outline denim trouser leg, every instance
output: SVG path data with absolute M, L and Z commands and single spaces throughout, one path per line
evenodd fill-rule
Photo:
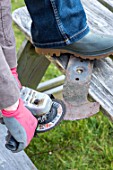
M 34 44 L 37 47 L 47 48 L 54 47 L 59 47 L 67 45 L 77 41 L 83 37 L 88 33 L 89 29 L 88 25 L 87 27 L 86 16 L 83 7 L 80 1 L 81 0 L 31 0 L 25 0 L 27 7 L 32 19 L 32 25 L 31 29 L 32 37 Z
M 17 66 L 17 62 L 15 46 L 15 41 L 13 32 L 12 27 L 12 21 L 10 7 L 10 0 L 0 0 L 0 110 L 4 108 L 6 108 L 12 105 L 17 101 L 20 96 L 20 91 L 16 82 L 10 70 L 10 68 L 13 68 Z

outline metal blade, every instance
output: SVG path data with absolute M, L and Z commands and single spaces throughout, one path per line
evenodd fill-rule
M 63 93 L 63 102 L 65 103 L 66 107 L 66 114 L 64 119 L 67 120 L 74 120 L 86 118 L 91 116 L 97 113 L 99 110 L 100 105 L 96 102 L 92 102 L 88 101 L 87 97 L 88 95 L 88 91 L 90 83 L 93 66 L 93 61 L 80 59 L 81 58 L 76 58 L 75 56 L 71 56 L 67 67 L 66 74 L 66 79 L 64 84 Z

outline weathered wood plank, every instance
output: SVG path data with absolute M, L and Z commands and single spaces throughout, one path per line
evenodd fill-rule
M 26 7 L 22 7 L 17 9 L 12 13 L 12 18 L 15 23 L 21 31 L 25 34 L 26 38 L 30 40 L 30 42 L 32 42 L 31 38 L 31 34 L 30 30 L 31 26 L 31 22 L 32 22 L 29 14 Z
M 50 63 L 48 59 L 45 56 L 36 54 L 34 46 L 28 41 L 29 42 L 24 43 L 24 47 L 20 53 L 19 51 L 18 60 L 18 70 L 19 78 L 21 81 L 22 85 L 30 87 L 34 89 L 38 88 L 37 87 L 37 86 L 41 80 Z
M 99 102 L 105 113 L 110 116 L 113 121 L 113 60 L 109 59 L 111 58 L 105 58 L 107 59 L 103 59 L 96 61 L 95 62 L 95 63 L 92 76 L 91 83 L 89 91 L 89 93 L 95 100 Z
M 96 0 L 81 0 L 85 9 L 88 20 L 89 25 L 90 27 L 94 32 L 107 34 L 109 35 L 113 35 L 113 13 L 104 6 L 99 2 Z
M 7 133 L 7 128 L 6 130 L 5 126 L 0 124 L 0 170 L 37 170 L 37 169 L 33 164 L 26 154 L 25 153 L 24 151 L 17 153 L 13 153 L 7 149 L 5 147 L 5 137 Z

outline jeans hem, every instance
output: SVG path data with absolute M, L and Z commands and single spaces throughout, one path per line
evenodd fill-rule
M 63 41 L 64 40 L 57 42 L 45 43 L 41 43 L 33 42 L 33 44 L 35 47 L 44 48 L 53 48 L 62 47 L 73 43 L 78 41 L 86 35 L 89 31 L 90 30 L 88 25 L 86 25 L 82 30 L 75 34 L 71 36 L 67 39 Z

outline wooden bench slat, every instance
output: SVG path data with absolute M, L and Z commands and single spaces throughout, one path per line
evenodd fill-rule
M 31 26 L 31 21 L 32 23 L 30 16 L 26 7 L 22 7 L 17 9 L 12 13 L 13 22 L 14 20 L 15 23 L 24 34 L 25 34 L 26 38 L 28 38 L 32 43 L 31 36 L 30 28 Z
M 95 61 L 95 64 L 92 76 L 91 83 L 89 91 L 89 93 L 95 100 L 99 102 L 104 111 L 108 115 L 113 119 L 113 61 L 109 58 L 105 58 L 107 59 L 103 59 Z
M 90 27 L 94 32 L 107 34 L 109 35 L 113 35 L 113 13 L 99 2 L 96 0 L 82 0 L 83 5 L 85 9 L 88 20 L 89 25 Z
M 37 169 L 33 164 L 26 154 L 25 153 L 24 151 L 17 153 L 13 153 L 7 149 L 5 147 L 5 142 L 6 144 L 5 139 L 7 130 L 5 126 L 0 124 L 0 170 L 37 170 Z

